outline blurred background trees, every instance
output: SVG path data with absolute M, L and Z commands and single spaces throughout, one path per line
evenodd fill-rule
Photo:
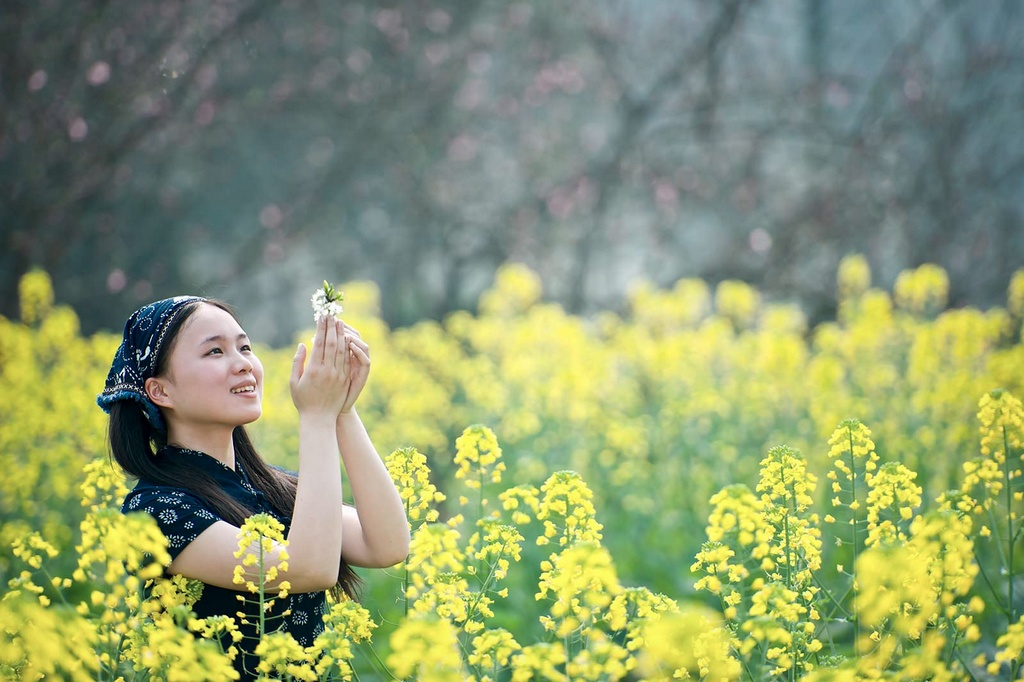
M 307 296 L 323 280 L 373 279 L 381 288 L 383 317 L 394 326 L 472 306 L 503 261 L 522 261 L 542 275 L 548 295 L 574 312 L 621 306 L 630 284 L 642 278 L 664 286 L 682 277 L 743 278 L 777 298 L 798 301 L 815 321 L 832 315 L 836 263 L 851 250 L 866 254 L 882 287 L 904 268 L 935 261 L 951 273 L 951 303 L 1001 303 L 1011 273 L 1024 259 L 1024 6 L 1016 0 L 964 1 L 702 0 L 431 1 L 398 3 L 285 0 L 6 0 L 0 21 L 0 315 L 15 316 L 17 279 L 33 265 L 52 273 L 59 300 L 76 308 L 87 331 L 118 326 L 143 301 L 187 291 L 219 296 L 237 305 L 251 334 L 281 344 L 309 320 Z

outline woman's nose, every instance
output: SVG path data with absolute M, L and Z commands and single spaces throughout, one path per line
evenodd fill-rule
M 247 357 L 243 355 L 239 355 L 237 361 L 237 371 L 240 373 L 247 373 L 253 371 L 254 366 L 251 360 Z

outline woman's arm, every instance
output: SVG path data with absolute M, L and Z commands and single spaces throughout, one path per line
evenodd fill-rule
M 408 553 L 410 540 L 409 527 L 403 503 L 387 470 L 371 441 L 355 409 L 339 413 L 336 424 L 337 441 L 354 499 L 355 507 L 345 507 L 342 524 L 343 533 L 342 556 L 349 565 L 373 568 L 392 566 L 405 560 Z

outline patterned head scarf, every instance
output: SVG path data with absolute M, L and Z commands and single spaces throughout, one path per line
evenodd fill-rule
M 114 356 L 103 391 L 97 398 L 97 404 L 109 414 L 111 404 L 123 400 L 135 400 L 142 405 L 144 415 L 156 432 L 165 433 L 166 427 L 158 407 L 150 400 L 145 390 L 145 380 L 154 376 L 168 326 L 185 305 L 206 299 L 193 296 L 179 296 L 162 300 L 146 305 L 132 314 L 125 324 L 122 342 Z

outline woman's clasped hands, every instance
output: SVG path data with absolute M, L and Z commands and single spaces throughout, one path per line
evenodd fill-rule
M 311 349 L 300 343 L 294 358 L 290 381 L 290 386 L 293 402 L 300 415 L 329 417 L 333 419 L 351 410 L 367 381 L 370 367 L 369 347 L 361 338 L 358 331 L 339 320 L 324 316 L 318 322 Z

